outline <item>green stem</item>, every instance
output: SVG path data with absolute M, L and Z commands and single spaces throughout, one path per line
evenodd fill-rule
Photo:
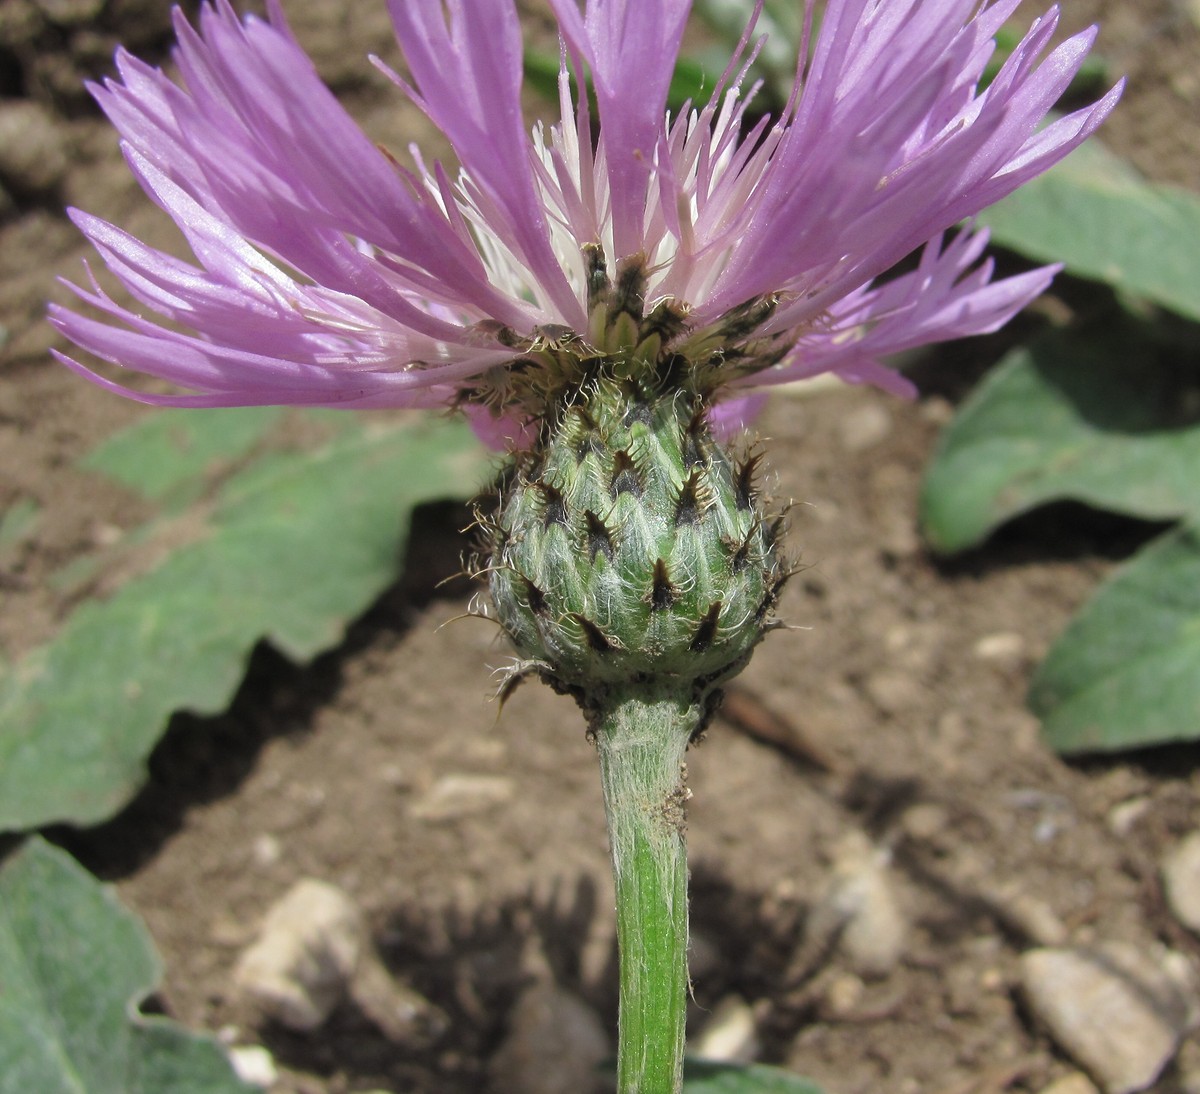
M 686 791 L 683 758 L 688 741 L 702 717 L 699 705 L 664 694 L 648 692 L 613 702 L 593 720 L 599 754 L 617 899 L 620 984 L 618 1094 L 677 1094 L 681 1090 L 687 991 L 687 867 L 684 835 Z

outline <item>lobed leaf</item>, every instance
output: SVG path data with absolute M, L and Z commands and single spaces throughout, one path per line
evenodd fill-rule
M 428 419 L 416 424 L 360 424 L 362 420 L 343 416 L 344 429 L 316 447 L 298 451 L 267 451 L 225 479 L 204 503 L 168 514 L 128 537 L 132 547 L 108 575 L 115 588 L 104 601 L 87 600 L 69 617 L 56 641 L 0 672 L 0 829 L 30 828 L 54 821 L 90 824 L 110 816 L 130 799 L 144 781 L 146 758 L 177 709 L 211 714 L 223 709 L 237 686 L 254 645 L 265 638 L 294 660 L 304 661 L 341 640 L 347 622 L 363 611 L 399 574 L 412 508 L 434 498 L 469 495 L 486 472 L 487 459 L 466 426 Z M 187 471 L 155 477 L 147 490 L 193 494 L 194 479 L 220 457 L 210 445 Z M 147 441 L 146 462 L 159 458 L 163 427 L 153 421 L 133 429 Z M 203 411 L 206 429 L 222 431 L 221 412 Z M 97 461 L 111 470 L 110 456 L 132 442 L 125 437 Z M 239 427 L 231 451 L 245 453 L 247 432 Z M 136 446 L 115 463 L 137 469 Z M 168 430 L 191 429 L 171 422 Z
M 29 839 L 0 869 L 0 1094 L 78 1094 L 82 1091 L 138 1094 L 248 1094 L 256 1089 L 241 1082 L 212 1038 L 195 1035 L 166 1019 L 142 1015 L 137 1007 L 161 982 L 161 967 L 144 926 L 118 902 L 112 889 L 97 882 L 66 854 L 38 838 Z
M 1189 318 L 1200 319 L 1200 195 L 1181 188 L 1147 183 L 1130 167 L 1095 141 L 1087 142 L 1060 163 L 978 216 L 979 223 L 989 227 L 994 241 L 1039 261 L 1062 262 L 1071 274 L 1108 283 L 1118 290 L 1138 295 Z
M 1029 695 L 1030 707 L 1043 719 L 1046 741 L 1063 753 L 1116 750 L 1200 739 L 1200 522 L 1192 521 L 1164 534 L 1116 571 L 1072 621 L 1036 673 Z
M 927 537 L 937 551 L 954 552 L 977 544 L 1002 522 L 1051 500 L 1070 499 L 1141 518 L 1163 520 L 1200 512 L 1200 415 L 1196 410 L 1197 372 L 1184 363 L 1158 359 L 1156 350 L 1135 324 L 1118 320 L 1084 330 L 1054 332 L 1008 355 L 981 383 L 943 433 L 922 487 L 921 516 Z
M 219 475 L 250 455 L 255 447 L 263 443 L 271 427 L 279 421 L 285 412 L 275 407 L 252 407 L 209 412 L 184 412 L 149 414 L 101 444 L 81 461 L 81 466 L 105 475 L 150 501 L 170 501 L 175 507 L 194 500 L 203 490 L 207 479 Z

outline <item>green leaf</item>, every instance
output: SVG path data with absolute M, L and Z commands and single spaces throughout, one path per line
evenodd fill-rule
M 0 1094 L 249 1094 L 255 1089 L 239 1081 L 213 1039 L 194 1035 L 169 1020 L 141 1015 L 136 1008 L 161 981 L 161 967 L 143 924 L 119 904 L 112 889 L 97 882 L 63 852 L 34 837 L 0 868 L 0 1084 Z
M 685 1062 L 684 1094 L 822 1094 L 822 1090 L 810 1081 L 782 1070 L 761 1065 L 739 1065 L 690 1059 Z
M 1108 283 L 1120 290 L 1144 297 L 1189 318 L 1200 319 L 1200 195 L 1180 188 L 1147 183 L 1122 161 L 1091 140 L 1045 174 L 1035 178 L 977 218 L 991 229 L 993 241 L 1040 261 L 1063 262 L 1071 274 Z
M 294 660 L 304 661 L 341 640 L 347 622 L 363 611 L 398 575 L 412 507 L 435 498 L 469 496 L 486 473 L 487 459 L 466 426 L 428 418 L 403 426 L 343 417 L 344 431 L 309 451 L 270 451 L 227 478 L 204 503 L 166 516 L 129 537 L 132 548 L 116 565 L 117 590 L 102 601 L 87 601 L 70 617 L 56 640 L 0 674 L 0 829 L 28 828 L 59 820 L 87 825 L 110 816 L 130 799 L 145 778 L 144 761 L 177 709 L 211 714 L 223 709 L 240 680 L 253 645 L 265 638 Z M 202 474 L 218 456 L 208 449 L 191 470 Z M 178 475 L 170 488 L 188 493 L 186 476 Z M 156 444 L 163 431 L 147 427 L 143 433 Z
M 204 488 L 205 480 L 229 469 L 263 442 L 269 428 L 283 416 L 283 410 L 273 407 L 252 407 L 211 412 L 199 411 L 150 414 L 102 444 L 80 463 L 83 468 L 100 472 L 151 501 L 169 500 L 177 505 L 193 500 Z
M 937 551 L 954 552 L 979 543 L 1000 523 L 1050 500 L 1071 499 L 1144 519 L 1169 519 L 1200 511 L 1200 419 L 1196 412 L 1197 373 L 1183 364 L 1160 359 L 1138 325 L 1118 321 L 1082 330 L 1054 332 L 1008 355 L 980 384 L 942 435 L 922 490 L 921 515 L 928 539 Z
M 31 532 L 36 525 L 41 511 L 35 502 L 28 498 L 20 498 L 0 515 L 0 551 L 18 544 Z
M 1190 523 L 1164 534 L 1115 572 L 1071 623 L 1035 675 L 1029 698 L 1032 709 L 1043 719 L 1046 741 L 1063 753 L 1118 750 L 1200 738 L 1200 524 Z

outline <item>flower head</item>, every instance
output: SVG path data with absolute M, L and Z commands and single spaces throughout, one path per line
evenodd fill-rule
M 515 0 L 389 0 L 410 80 L 388 74 L 446 136 L 461 166 L 456 175 L 415 155 L 410 169 L 370 142 L 324 86 L 288 29 L 277 0 L 268 0 L 269 20 L 239 19 L 226 0 L 205 4 L 195 28 L 176 12 L 178 83 L 122 51 L 116 79 L 91 89 L 116 127 L 131 171 L 186 236 L 196 261 L 182 261 L 83 211 L 70 214 L 141 308 L 118 304 L 95 280 L 74 290 L 92 313 L 51 306 L 51 320 L 69 339 L 102 359 L 172 382 L 182 394 L 151 394 L 122 387 L 64 356 L 66 364 L 116 391 L 159 405 L 490 406 L 517 420 L 537 416 L 599 358 L 685 378 L 693 390 L 716 396 L 826 372 L 903 391 L 907 384 L 880 361 L 893 351 L 997 328 L 1048 284 L 1053 268 L 993 281 L 982 232 L 943 233 L 1052 165 L 1085 139 L 1116 105 L 1119 85 L 1093 106 L 1041 124 L 1080 66 L 1095 35 L 1088 30 L 1049 50 L 1058 12 L 1039 17 L 985 90 L 979 87 L 996 32 L 1020 0 L 826 0 L 819 28 L 801 51 L 794 93 L 780 117 L 747 123 L 750 31 L 707 106 L 668 117 L 665 99 L 691 0 L 559 0 L 551 0 L 563 41 L 560 124 L 529 131 L 521 111 L 522 41 Z M 591 76 L 599 118 L 594 143 L 588 99 L 571 95 L 571 70 Z M 876 278 L 923 246 L 916 267 L 881 283 Z

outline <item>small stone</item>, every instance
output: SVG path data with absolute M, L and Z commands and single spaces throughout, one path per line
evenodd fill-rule
M 928 423 L 941 426 L 949 423 L 955 415 L 955 406 L 948 400 L 939 396 L 932 396 L 925 399 L 921 402 L 919 410 L 921 418 Z
M 1075 1072 L 1057 1080 L 1041 1090 L 1038 1094 L 1099 1094 L 1098 1089 L 1083 1072 Z
M 1085 1068 L 1106 1094 L 1133 1094 L 1150 1086 L 1171 1059 L 1191 1021 L 1191 1000 L 1167 961 L 1154 959 L 1128 944 L 1109 943 L 1092 949 L 1036 949 L 1023 954 L 1020 964 L 1022 986 L 1030 1007 L 1064 1050 Z
M 988 992 L 997 992 L 1003 990 L 1007 985 L 1007 978 L 1002 969 L 994 966 L 985 969 L 980 973 L 979 982 L 981 990 Z
M 12 100 L 0 103 L 0 179 L 6 189 L 19 196 L 47 197 L 53 194 L 65 176 L 68 166 L 68 157 L 61 129 L 55 117 L 46 107 L 29 100 Z
M 1123 838 L 1127 836 L 1142 817 L 1146 815 L 1151 807 L 1151 800 L 1145 796 L 1137 796 L 1118 803 L 1110 809 L 1106 819 L 1110 831 L 1116 836 Z
M 924 690 L 915 676 L 910 673 L 893 669 L 882 669 L 871 674 L 865 682 L 865 689 L 869 697 L 884 714 L 894 715 L 915 707 L 924 696 Z
M 715 1062 L 748 1063 L 757 1057 L 759 1050 L 755 1018 L 752 1009 L 739 995 L 728 995 L 718 1002 L 698 1034 L 689 1040 L 688 1052 L 697 1058 Z
M 999 632 L 981 637 L 975 644 L 973 652 L 980 660 L 999 662 L 1017 662 L 1025 655 L 1026 645 L 1023 636 L 1013 632 Z
M 936 842 L 949 833 L 954 832 L 954 824 L 947 810 L 941 805 L 931 802 L 919 802 L 905 810 L 901 822 L 904 832 L 909 838 L 921 842 Z
M 891 415 L 885 407 L 879 403 L 871 402 L 856 408 L 842 418 L 838 425 L 839 436 L 843 447 L 849 454 L 863 452 L 881 443 L 891 433 L 893 424 Z
M 272 1054 L 264 1047 L 257 1044 L 231 1047 L 227 1052 L 232 1068 L 239 1079 L 248 1084 L 268 1090 L 278 1079 L 278 1072 Z
M 120 526 L 109 522 L 98 522 L 90 528 L 90 535 L 93 542 L 99 548 L 111 548 L 121 541 L 124 536 L 124 532 Z
M 405 768 L 398 764 L 390 763 L 378 768 L 376 773 L 379 779 L 387 786 L 398 791 L 408 790 L 412 784 L 412 779 L 409 773 Z
M 890 854 L 875 847 L 861 832 L 850 832 L 840 840 L 835 848 L 832 875 L 825 891 L 811 912 L 806 928 L 805 949 L 817 950 L 834 941 L 852 971 L 867 978 L 884 977 L 894 969 L 903 954 L 908 928 L 907 920 L 899 905 L 889 869 Z
M 1174 845 L 1164 856 L 1161 865 L 1161 871 L 1167 904 L 1178 921 L 1191 931 L 1200 933 L 1200 831 L 1194 831 Z
M 493 1057 L 491 1067 L 492 1089 L 530 1094 L 598 1094 L 608 1088 L 600 1068 L 612 1051 L 606 1030 L 595 1012 L 576 995 L 547 979 L 534 983 L 520 995 L 511 1013 L 508 1034 Z
M 444 821 L 488 811 L 511 800 L 515 794 L 515 785 L 512 779 L 500 776 L 452 774 L 440 779 L 411 806 L 413 817 L 431 821 Z
M 835 1019 L 843 1019 L 853 1015 L 859 1006 L 866 991 L 866 986 L 861 978 L 851 973 L 843 973 L 832 978 L 825 988 L 823 996 L 825 1007 L 831 1017 Z
M 1062 945 L 1068 937 L 1067 927 L 1051 906 L 1039 897 L 1027 891 L 1020 882 L 996 877 L 979 863 L 964 859 L 955 878 L 963 892 L 968 892 L 989 908 L 996 919 L 1011 931 L 1037 946 L 1050 947 Z
M 343 998 L 367 942 L 366 928 L 357 906 L 340 889 L 318 880 L 301 879 L 267 914 L 257 940 L 242 955 L 233 974 L 236 987 L 265 1014 L 293 1030 L 310 1030 L 319 1027 Z
M 282 845 L 278 837 L 269 833 L 263 833 L 256 837 L 252 846 L 252 856 L 256 865 L 260 867 L 269 867 L 276 864 L 282 856 Z

